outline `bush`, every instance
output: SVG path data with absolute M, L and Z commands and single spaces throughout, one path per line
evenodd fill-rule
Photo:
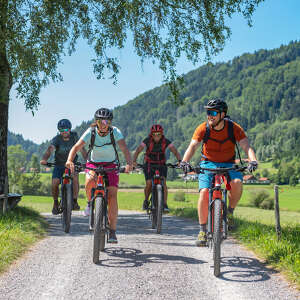
M 255 207 L 259 208 L 264 200 L 268 199 L 269 197 L 269 195 L 267 191 L 263 189 L 259 190 L 257 190 L 251 193 L 253 194 L 251 198 L 250 199 L 250 204 Z
M 262 203 L 260 204 L 260 208 L 264 209 L 268 209 L 270 210 L 274 209 L 274 201 L 271 197 L 267 197 L 269 198 L 264 199 Z
M 174 201 L 179 201 L 184 202 L 185 200 L 185 193 L 183 192 L 176 192 L 174 195 Z

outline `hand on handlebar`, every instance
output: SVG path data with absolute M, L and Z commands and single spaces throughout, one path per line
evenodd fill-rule
M 73 174 L 75 170 L 74 163 L 73 162 L 68 160 L 65 164 L 65 166 L 71 170 L 71 174 Z
M 125 169 L 125 173 L 128 173 L 133 170 L 133 168 L 132 164 L 126 164 Z
M 249 163 L 247 168 L 250 173 L 251 171 L 251 173 L 255 171 L 256 170 L 258 166 L 258 162 L 256 161 L 250 161 L 250 163 Z
M 184 172 L 184 173 L 188 173 L 192 171 L 192 167 L 191 166 L 188 162 L 182 161 L 181 163 L 180 161 L 180 166 Z
M 42 159 L 40 162 L 41 165 L 47 165 L 47 160 Z

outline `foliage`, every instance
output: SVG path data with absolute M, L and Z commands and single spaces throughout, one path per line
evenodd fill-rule
M 13 188 L 13 192 L 16 187 L 22 176 L 22 169 L 24 166 L 24 161 L 25 163 L 27 153 L 22 149 L 21 145 L 17 145 L 15 146 L 9 146 L 7 150 L 8 156 L 8 173 L 9 185 Z
M 185 193 L 183 192 L 176 192 L 174 195 L 173 200 L 175 201 L 179 201 L 184 202 L 185 200 Z
M 270 210 L 274 209 L 274 200 L 272 198 L 268 197 L 269 198 L 265 198 L 262 202 L 261 201 L 260 208 L 264 209 L 268 209 Z
M 262 189 L 258 189 L 253 191 L 252 192 L 252 196 L 250 200 L 250 204 L 254 207 L 261 207 L 261 204 L 266 200 L 269 198 L 269 194 L 266 190 Z

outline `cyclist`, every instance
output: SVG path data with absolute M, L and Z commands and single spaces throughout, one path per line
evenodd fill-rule
M 132 171 L 132 163 L 131 156 L 121 132 L 117 127 L 112 126 L 113 112 L 106 108 L 99 108 L 94 115 L 95 122 L 84 133 L 79 140 L 70 151 L 66 165 L 74 172 L 74 165 L 73 160 L 76 154 L 85 144 L 89 144 L 89 155 L 87 165 L 89 167 L 96 168 L 100 165 L 105 165 L 106 168 L 111 168 L 116 167 L 119 162 L 118 155 L 116 148 L 115 141 L 116 141 L 124 155 L 127 163 L 125 171 L 126 172 Z M 108 175 L 109 184 L 108 189 L 108 216 L 110 229 L 108 243 L 117 243 L 116 231 L 118 212 L 117 196 L 119 177 L 118 172 L 109 172 Z M 96 188 L 97 180 L 97 176 L 94 171 L 86 169 L 86 180 L 85 185 L 88 202 L 87 206 L 84 212 L 85 217 L 89 215 L 89 209 L 91 202 L 91 189 Z M 92 135 L 94 135 L 94 142 L 92 142 Z
M 191 141 L 184 155 L 181 165 L 186 172 L 190 172 L 190 167 L 188 163 L 194 154 L 201 141 L 202 141 L 202 152 L 200 166 L 207 168 L 229 167 L 233 165 L 235 161 L 235 146 L 237 141 L 248 157 L 249 161 L 248 170 L 252 172 L 256 170 L 258 164 L 254 150 L 249 145 L 248 139 L 244 131 L 237 123 L 233 122 L 226 116 L 228 108 L 226 102 L 220 99 L 211 99 L 204 108 L 207 110 L 207 122 L 202 123 L 196 128 Z M 204 174 L 199 174 L 199 186 L 198 215 L 200 227 L 198 238 L 196 241 L 196 246 L 206 246 L 206 226 L 208 214 L 208 189 L 210 186 L 212 174 L 208 172 Z M 233 213 L 235 208 L 242 195 L 242 173 L 230 170 L 230 180 L 231 189 L 228 194 L 229 199 L 228 216 L 228 224 L 230 230 L 234 226 Z
M 52 173 L 52 194 L 54 202 L 52 212 L 53 216 L 58 214 L 58 205 L 59 185 L 61 182 L 65 169 L 65 165 L 70 149 L 75 145 L 78 140 L 78 136 L 76 132 L 71 131 L 72 126 L 70 121 L 67 119 L 62 119 L 58 122 L 57 127 L 59 134 L 54 137 L 51 141 L 49 146 L 43 155 L 42 160 L 39 162 L 43 165 L 46 165 L 49 158 L 54 150 L 55 152 L 54 156 L 55 162 L 55 166 Z M 79 188 L 79 182 L 77 173 L 75 173 L 73 177 L 73 193 L 74 199 L 73 210 L 80 210 L 77 200 Z M 86 160 L 87 153 L 84 148 L 80 151 Z M 77 161 L 77 155 L 76 158 Z
M 171 141 L 166 138 L 163 133 L 163 127 L 158 124 L 154 124 L 151 128 L 149 136 L 143 140 L 143 141 L 137 148 L 133 156 L 133 163 L 136 167 L 136 161 L 140 153 L 146 146 L 146 152 L 144 158 L 144 168 L 143 168 L 146 184 L 144 191 L 145 197 L 143 204 L 143 210 L 147 210 L 149 205 L 148 199 L 151 192 L 152 186 L 152 182 L 151 178 L 153 177 L 155 170 L 151 168 L 151 165 L 161 165 L 160 169 L 160 173 L 164 178 L 164 211 L 167 212 L 169 211 L 167 203 L 167 185 L 166 187 L 167 170 L 165 152 L 168 148 L 174 154 L 180 164 L 181 160 L 181 156 Z

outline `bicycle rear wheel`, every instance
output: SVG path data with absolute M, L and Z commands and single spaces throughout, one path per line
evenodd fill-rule
M 214 270 L 214 274 L 217 278 L 220 274 L 220 268 L 221 248 L 221 229 L 222 223 L 221 219 L 222 203 L 220 199 L 215 199 L 214 201 L 213 228 L 213 250 Z
M 102 196 L 98 196 L 95 200 L 95 209 L 94 228 L 94 232 L 93 253 L 93 261 L 95 264 L 99 262 L 99 258 L 100 250 L 104 251 L 103 250 L 105 246 L 105 232 L 103 220 L 104 220 L 104 200 Z
M 70 229 L 71 219 L 72 210 L 73 200 L 73 193 L 71 184 L 64 184 L 62 188 L 62 209 L 63 207 L 62 222 L 63 230 L 67 233 L 69 233 Z
M 159 235 L 160 234 L 162 225 L 162 221 L 163 207 L 163 194 L 162 187 L 160 184 L 156 186 L 157 188 L 157 203 L 156 208 L 157 224 L 156 231 Z

